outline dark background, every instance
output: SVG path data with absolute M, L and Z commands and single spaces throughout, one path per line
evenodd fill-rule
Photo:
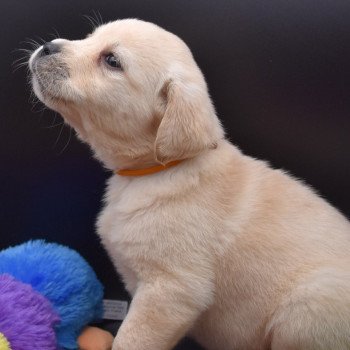
M 14 49 L 31 47 L 23 42 L 30 38 L 40 41 L 38 36 L 51 41 L 55 32 L 68 39 L 82 38 L 92 29 L 83 15 L 94 15 L 94 11 L 99 11 L 104 21 L 128 17 L 135 17 L 154 22 L 177 34 L 188 43 L 205 75 L 217 110 L 231 140 L 248 154 L 258 158 L 269 160 L 273 166 L 283 168 L 310 184 L 350 218 L 349 180 L 350 176 L 349 154 L 350 136 L 350 1 L 324 0 L 264 0 L 214 0 L 210 1 L 190 0 L 115 0 L 111 1 L 73 0 L 0 0 L 1 27 L 0 42 L 0 224 L 0 250 L 33 238 L 42 238 L 67 245 L 79 251 L 91 264 L 106 287 L 106 297 L 126 299 L 127 295 L 117 277 L 94 232 L 94 221 L 100 208 L 105 179 L 110 175 L 92 158 L 88 148 L 77 141 L 70 129 L 61 125 L 62 119 L 49 110 L 40 111 L 41 106 L 30 103 L 30 91 L 24 67 L 14 72 L 13 62 L 25 54 Z M 185 342 L 180 349 L 194 349 L 194 345 Z

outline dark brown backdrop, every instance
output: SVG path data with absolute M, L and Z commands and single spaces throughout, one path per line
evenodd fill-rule
M 106 0 L 98 2 L 91 0 L 33 0 L 29 1 L 1 0 L 0 5 L 1 26 L 0 43 L 0 222 L 1 226 L 0 249 L 34 238 L 44 238 L 71 246 L 88 259 L 105 285 L 107 297 L 122 299 L 127 297 L 94 233 L 94 222 L 100 207 L 105 180 L 108 175 L 91 157 L 89 149 L 72 137 L 69 143 L 69 129 L 53 125 L 61 123 L 61 118 L 48 111 L 39 112 L 40 106 L 32 107 L 29 98 L 30 93 L 24 69 L 13 72 L 12 62 L 21 55 L 13 49 L 28 47 L 22 42 L 29 38 L 51 40 L 50 34 L 57 30 L 61 36 L 72 39 L 84 36 L 91 29 L 82 15 L 99 11 L 105 21 L 127 17 L 135 17 L 154 22 L 181 36 L 189 45 L 206 76 L 215 105 L 231 140 L 249 155 L 269 160 L 274 166 L 283 168 L 310 184 L 349 217 L 350 213 L 349 185 L 350 171 L 349 159 L 350 137 L 350 2 L 334 0 L 265 0 L 175 0 Z M 180 349 L 195 349 L 186 343 Z

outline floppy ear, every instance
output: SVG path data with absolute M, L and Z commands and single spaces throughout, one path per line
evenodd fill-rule
M 215 148 L 218 140 L 223 137 L 223 131 L 212 104 L 204 82 L 200 84 L 184 82 L 176 78 L 167 80 L 162 89 L 161 92 L 165 101 L 165 111 L 157 132 L 155 144 L 155 152 L 156 160 L 163 164 L 167 163 L 174 160 L 184 159 L 193 157 L 205 149 Z

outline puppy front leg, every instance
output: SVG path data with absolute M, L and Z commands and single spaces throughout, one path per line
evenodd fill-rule
M 200 291 L 186 288 L 180 282 L 165 280 L 167 281 L 156 281 L 152 284 L 146 283 L 139 286 L 133 299 L 127 316 L 119 330 L 113 345 L 113 350 L 167 350 L 172 349 L 181 338 L 186 334 L 202 311 L 207 308 L 212 296 L 211 290 L 207 288 L 205 293 L 203 288 Z

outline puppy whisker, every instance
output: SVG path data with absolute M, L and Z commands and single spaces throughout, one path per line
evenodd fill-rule
M 24 56 L 19 58 L 14 61 L 13 61 L 12 65 L 14 66 L 20 63 L 28 63 L 29 57 Z M 23 61 L 25 62 L 22 62 Z
M 43 44 L 47 42 L 48 41 L 39 36 L 36 36 L 36 38 L 40 41 L 39 44 L 41 46 Z
M 61 123 L 56 123 L 56 124 L 48 126 L 44 126 L 43 129 L 51 129 L 55 128 L 59 126 L 63 126 L 61 125 L 65 123 L 63 122 L 59 122 Z
M 32 106 L 31 111 L 34 113 L 42 113 L 46 110 L 48 110 L 48 109 L 45 105 L 41 104 L 41 101 L 39 100 L 32 102 Z M 39 105 L 41 107 L 38 109 L 35 108 Z
M 13 68 L 12 73 L 14 73 L 18 70 L 23 67 L 26 67 L 28 70 L 28 62 L 27 60 L 24 62 L 15 62 L 12 64 Z
M 92 30 L 95 30 L 98 25 L 98 24 L 94 18 L 92 16 L 88 15 L 83 15 L 83 19 L 84 17 L 88 22 L 89 23 Z
M 100 12 L 96 10 L 97 11 L 93 10 L 93 15 L 83 15 L 83 19 L 84 17 L 88 22 L 93 30 L 97 28 L 99 26 L 103 24 L 103 20 Z
M 50 36 L 51 36 L 55 39 L 57 39 L 61 37 L 58 31 L 55 27 L 52 27 L 52 29 L 54 32 L 55 33 L 51 33 Z
M 13 53 L 18 53 L 16 52 L 22 53 L 22 52 L 29 56 L 33 53 L 33 50 L 22 48 L 18 48 L 11 51 Z
M 30 57 L 34 50 L 22 48 L 17 48 L 12 51 L 12 53 L 17 53 L 21 54 L 21 57 L 15 59 L 12 63 L 13 70 L 12 71 L 13 73 L 17 71 L 20 68 L 24 66 L 28 66 L 28 64 Z
M 67 149 L 69 144 L 71 140 L 72 134 L 72 128 L 68 126 L 69 130 L 69 134 L 68 139 L 65 145 L 62 149 L 58 154 L 59 155 L 63 154 L 63 152 Z
M 95 17 L 96 23 L 99 25 L 97 26 L 101 26 L 103 23 L 104 22 L 102 18 L 101 14 L 98 10 L 94 11 L 96 10 L 93 10 L 93 13 Z
M 60 138 L 61 138 L 62 133 L 65 126 L 65 125 L 63 122 L 62 125 L 60 129 L 59 133 L 53 146 L 54 149 L 56 147 L 58 143 Z
M 25 44 L 31 46 L 33 50 L 34 50 L 40 47 L 41 45 L 40 43 L 35 40 L 31 38 L 27 38 L 25 41 L 21 41 L 20 44 Z

